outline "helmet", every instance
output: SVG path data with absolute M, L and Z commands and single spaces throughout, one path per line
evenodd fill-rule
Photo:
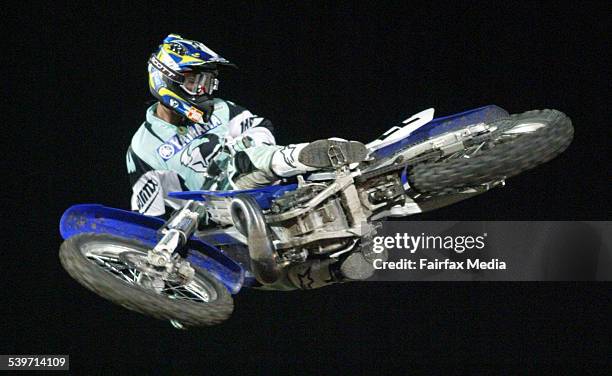
M 194 122 L 203 124 L 209 120 L 213 110 L 212 97 L 213 92 L 218 88 L 218 67 L 223 66 L 235 66 L 200 42 L 184 39 L 178 34 L 170 34 L 163 41 L 156 52 L 152 54 L 148 62 L 149 86 L 151 93 L 165 106 Z

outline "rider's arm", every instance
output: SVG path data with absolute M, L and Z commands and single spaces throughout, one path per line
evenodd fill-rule
M 178 203 L 166 197 L 167 192 L 186 190 L 183 182 L 179 175 L 174 171 L 163 169 L 158 166 L 155 168 L 138 156 L 130 146 L 126 155 L 126 162 L 130 183 L 132 187 L 131 206 L 131 210 L 138 211 L 139 213 L 151 216 L 163 216 L 166 212 L 166 206 L 175 209 L 181 206 Z
M 234 138 L 247 137 L 253 142 L 253 146 L 266 145 L 274 145 L 276 142 L 273 134 L 274 130 L 274 126 L 270 120 L 256 115 L 245 108 L 229 101 L 226 101 L 229 111 L 229 121 L 228 125 L 229 131 L 229 135 Z

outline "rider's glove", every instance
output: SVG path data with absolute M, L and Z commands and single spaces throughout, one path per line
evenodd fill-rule
M 242 151 L 250 147 L 255 146 L 252 138 L 246 135 L 242 135 L 235 138 L 228 136 L 225 137 L 224 147 L 224 151 L 234 156 L 237 152 Z

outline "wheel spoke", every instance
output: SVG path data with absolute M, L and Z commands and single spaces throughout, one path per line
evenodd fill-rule
M 137 272 L 137 270 L 133 269 L 129 268 L 131 269 L 128 269 L 129 271 L 132 275 L 134 279 L 134 281 L 136 281 L 138 277 Z
M 470 155 L 472 156 L 478 153 L 480 150 L 485 144 L 485 142 L 482 142 Z
M 133 281 L 129 278 L 122 271 L 126 269 L 130 270 L 127 266 L 121 270 L 117 269 L 117 268 L 106 261 L 100 258 L 100 257 L 96 255 L 92 255 L 90 256 L 102 263 L 102 265 L 115 272 L 114 274 L 118 277 L 122 278 L 128 282 L 132 283 Z
M 129 267 L 119 260 L 112 258 L 98 255 L 90 254 L 89 257 L 92 257 L 103 263 L 112 263 L 108 265 L 114 264 L 115 268 L 119 268 L 119 270 L 127 269 Z
M 191 298 L 185 295 L 182 291 L 176 289 L 172 291 L 176 297 L 181 297 L 179 298 L 191 300 Z
M 91 246 L 83 249 L 83 255 L 89 259 L 96 265 L 115 277 L 131 285 L 146 289 L 150 289 L 167 296 L 172 299 L 193 301 L 200 303 L 206 303 L 210 301 L 211 297 L 206 284 L 192 282 L 188 284 L 179 284 L 175 281 L 165 281 L 161 275 L 157 275 L 155 269 L 143 263 L 144 270 L 140 269 L 139 263 L 134 264 L 133 257 L 141 257 L 141 255 L 126 247 L 117 246 L 113 244 L 92 244 Z M 143 283 L 145 277 L 147 280 L 161 278 L 164 282 L 164 288 L 156 290 L 148 283 Z
M 444 160 L 450 160 L 462 158 L 468 158 L 468 159 L 476 155 L 483 147 L 486 143 L 486 141 L 483 141 L 476 146 L 474 145 L 462 150 L 460 150 L 444 158 Z
M 201 292 L 195 291 L 190 287 L 186 285 L 185 288 L 185 289 L 198 297 L 206 302 L 208 302 L 210 299 L 210 295 L 209 297 L 208 293 L 204 292 L 204 294 L 199 293 Z
M 207 302 L 209 299 L 208 294 L 205 293 L 203 294 L 198 291 L 196 291 L 187 285 L 180 285 L 178 286 L 168 287 L 163 289 L 162 291 L 167 291 L 171 290 L 174 294 L 175 298 L 192 300 L 193 301 L 202 301 Z M 187 294 L 191 295 L 196 297 L 194 298 L 187 295 Z

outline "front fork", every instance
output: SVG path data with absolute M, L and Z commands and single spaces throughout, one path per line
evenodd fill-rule
M 161 238 L 152 250 L 148 250 L 147 262 L 153 266 L 159 268 L 165 268 L 168 273 L 176 272 L 182 277 L 188 280 L 192 278 L 195 272 L 188 262 L 182 259 L 179 252 L 186 244 L 188 240 L 195 232 L 198 226 L 199 219 L 205 214 L 205 210 L 201 204 L 191 199 L 181 210 L 177 212 L 158 230 L 158 234 Z

